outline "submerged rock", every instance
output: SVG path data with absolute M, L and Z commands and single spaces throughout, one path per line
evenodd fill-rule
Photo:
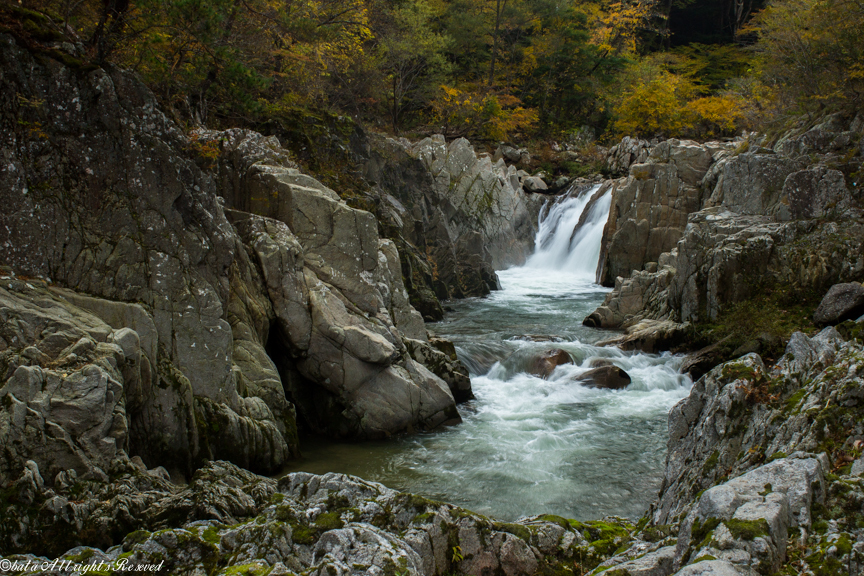
M 573 360 L 569 353 L 561 349 L 554 349 L 544 352 L 537 356 L 531 361 L 530 372 L 535 375 L 545 379 L 549 377 L 557 366 L 568 364 L 572 364 Z
M 601 366 L 587 371 L 577 376 L 576 381 L 580 384 L 588 387 L 597 388 L 612 389 L 616 390 L 626 388 L 631 382 L 631 378 L 627 372 L 620 368 L 615 366 Z

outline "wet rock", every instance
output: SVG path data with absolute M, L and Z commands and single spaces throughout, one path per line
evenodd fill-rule
M 599 346 L 614 345 L 623 350 L 639 350 L 650 353 L 654 353 L 672 348 L 684 341 L 690 332 L 691 327 L 688 323 L 681 324 L 667 320 L 643 320 L 626 328 L 624 335 L 597 343 Z
M 813 316 L 814 323 L 821 326 L 838 324 L 844 321 L 856 318 L 864 312 L 864 288 L 860 283 L 852 282 L 850 283 L 836 284 L 830 288 L 821 301 Z
M 474 398 L 471 386 L 470 377 L 466 369 L 456 356 L 455 348 L 451 341 L 435 338 L 430 338 L 428 343 L 406 338 L 404 342 L 408 351 L 414 360 L 427 367 L 437 376 L 446 382 L 454 398 L 457 403 L 465 402 Z
M 553 349 L 543 353 L 533 359 L 531 365 L 531 373 L 542 378 L 548 378 L 557 366 L 568 364 L 572 364 L 573 360 L 569 353 L 561 349 Z
M 527 334 L 529 335 L 520 336 L 515 339 L 536 342 L 551 342 L 555 343 L 564 341 L 564 339 L 560 337 L 551 335 L 547 335 Z
M 634 325 L 647 316 L 662 318 L 669 315 L 668 288 L 675 276 L 675 269 L 668 266 L 654 272 L 636 271 L 628 278 L 617 277 L 615 281 L 615 288 L 605 298 L 603 304 L 583 320 L 583 325 L 601 328 L 620 328 L 626 325 Z
M 576 381 L 581 384 L 588 387 L 595 388 L 612 389 L 616 390 L 626 388 L 631 382 L 631 378 L 627 372 L 620 368 L 615 366 L 601 366 L 587 371 L 577 376 Z

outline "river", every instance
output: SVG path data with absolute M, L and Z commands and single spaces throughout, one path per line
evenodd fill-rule
M 398 489 L 449 502 L 504 520 L 545 513 L 580 519 L 594 519 L 609 515 L 639 518 L 659 489 L 667 438 L 667 415 L 672 406 L 687 395 L 692 382 L 678 372 L 682 357 L 623 352 L 615 348 L 595 345 L 615 333 L 583 327 L 580 321 L 602 302 L 607 290 L 594 283 L 602 232 L 610 205 L 608 194 L 586 210 L 591 191 L 565 198 L 542 211 L 535 252 L 525 265 L 499 272 L 502 288 L 489 296 L 446 303 L 450 310 L 442 322 L 428 325 L 430 331 L 455 342 L 460 359 L 468 366 L 476 399 L 459 407 L 464 423 L 433 432 L 413 435 L 387 442 L 346 443 L 309 439 L 302 442 L 304 457 L 291 468 L 320 474 L 329 471 L 349 473 Z M 592 358 L 609 358 L 631 376 L 632 384 L 620 391 L 587 388 L 575 382 L 575 376 L 586 371 Z M 563 348 L 574 358 L 574 364 L 559 366 L 547 380 L 526 373 L 536 355 L 552 348 Z

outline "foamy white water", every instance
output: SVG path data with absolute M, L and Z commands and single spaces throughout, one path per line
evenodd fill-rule
M 341 471 L 383 482 L 393 487 L 456 503 L 472 510 L 505 519 L 548 512 L 585 520 L 611 514 L 639 517 L 657 492 L 665 455 L 667 414 L 671 407 L 688 393 L 691 381 L 678 373 L 682 358 L 626 352 L 595 344 L 613 333 L 583 327 L 580 321 L 600 303 L 608 290 L 593 283 L 602 233 L 609 207 L 608 195 L 595 203 L 579 228 L 576 228 L 593 190 L 575 198 L 565 198 L 545 210 L 536 241 L 537 250 L 525 266 L 499 272 L 503 289 L 485 298 L 450 302 L 453 312 L 429 329 L 456 342 L 458 355 L 469 368 L 476 400 L 460 407 L 464 421 L 460 426 L 380 444 L 337 444 L 325 442 L 305 446 L 306 460 L 296 467 L 310 472 Z M 607 358 L 630 374 L 633 382 L 623 391 L 588 389 L 576 380 L 597 357 Z M 565 349 L 575 363 L 558 367 L 546 380 L 528 373 L 535 356 L 553 348 Z

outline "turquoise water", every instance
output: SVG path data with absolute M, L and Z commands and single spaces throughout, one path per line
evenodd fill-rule
M 488 296 L 447 303 L 451 310 L 442 322 L 428 325 L 430 332 L 454 340 L 460 358 L 470 370 L 476 400 L 460 406 L 463 424 L 429 433 L 413 435 L 386 442 L 351 444 L 309 439 L 302 443 L 304 458 L 291 469 L 320 473 L 331 471 L 349 473 L 399 489 L 443 500 L 504 520 L 548 512 L 577 519 L 594 519 L 611 514 L 639 518 L 659 489 L 667 438 L 667 415 L 672 406 L 687 395 L 692 382 L 677 372 L 683 358 L 623 352 L 614 348 L 596 346 L 596 342 L 611 336 L 611 332 L 583 327 L 580 321 L 602 302 L 607 290 L 592 283 L 607 206 L 600 203 L 580 229 L 573 233 L 587 197 L 565 200 L 547 213 L 536 242 L 540 248 L 525 266 L 498 272 L 503 289 Z M 629 373 L 633 383 L 621 391 L 591 389 L 578 384 L 575 377 L 586 370 L 591 358 L 606 357 Z M 576 363 L 559 367 L 545 380 L 527 373 L 535 355 L 559 347 L 569 352 Z

